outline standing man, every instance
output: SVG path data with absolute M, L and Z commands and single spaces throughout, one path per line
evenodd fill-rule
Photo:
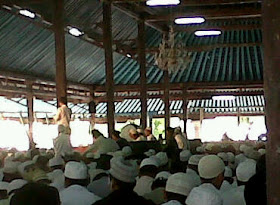
M 67 99 L 65 97 L 61 97 L 59 100 L 59 107 L 56 116 L 54 117 L 55 123 L 59 125 L 63 125 L 65 128 L 69 128 L 70 127 L 71 115 L 72 114 L 71 109 L 68 108 L 66 104 L 67 104 Z

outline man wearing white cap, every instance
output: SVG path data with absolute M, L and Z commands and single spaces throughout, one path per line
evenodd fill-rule
M 64 176 L 65 174 L 65 186 L 66 188 L 64 190 L 60 191 L 60 197 L 62 204 L 63 205 L 91 205 L 91 204 L 96 202 L 96 201 L 100 200 L 100 198 L 87 190 L 86 187 L 88 184 L 89 179 L 87 167 L 84 163 L 70 161 L 66 164 L 65 169 Z
M 153 135 L 152 132 L 152 128 L 151 127 L 147 127 L 144 131 L 145 136 L 147 139 L 147 141 L 156 141 L 156 139 Z
M 245 186 L 246 184 L 253 175 L 255 175 L 256 171 L 256 163 L 254 160 L 250 159 L 239 164 L 236 170 L 236 172 L 238 187 L 231 189 L 223 194 L 223 197 L 224 205 L 237 205 L 235 204 L 242 205 L 246 205 L 246 203 L 244 195 Z
M 135 191 L 139 196 L 143 196 L 143 195 L 152 191 L 152 184 L 157 173 L 159 165 L 158 163 L 160 163 L 154 158 L 150 157 L 143 160 L 140 165 L 140 170 L 139 177 L 140 177 L 137 181 L 136 185 L 134 189 L 134 193 Z
M 54 146 L 55 156 L 58 157 L 64 157 L 65 155 L 73 152 L 72 146 L 70 140 L 70 136 L 66 129 L 68 129 L 63 125 L 62 124 L 58 126 L 58 137 L 53 140 Z
M 63 98 L 59 99 L 59 107 L 57 113 L 54 117 L 54 119 L 56 123 L 56 124 L 66 126 L 64 127 L 69 127 L 71 119 L 71 113 L 72 115 L 71 109 L 68 108 L 66 104 L 67 104 L 67 99 L 65 97 L 61 97 Z
M 0 205 L 9 205 L 8 192 L 9 183 L 5 182 L 0 182 Z
M 90 169 L 89 172 L 91 182 L 90 183 L 87 187 L 88 190 L 101 198 L 107 197 L 111 192 L 110 187 L 110 179 L 108 174 L 105 170 L 99 169 Z
M 150 201 L 146 200 L 142 197 L 138 196 L 134 191 L 133 193 L 133 187 L 135 186 L 136 178 L 138 173 L 137 169 L 137 165 L 135 161 L 127 160 L 123 160 L 125 159 L 121 157 L 111 158 L 111 168 L 109 172 L 110 172 L 111 178 L 111 186 L 112 192 L 110 195 L 103 199 L 93 204 L 96 205 L 103 205 L 124 204 L 143 205 L 147 205 L 154 204 Z
M 195 186 L 193 179 L 186 174 L 184 173 L 177 173 L 172 175 L 168 178 L 165 191 L 166 197 L 168 202 L 166 203 L 163 204 L 165 205 L 182 205 L 184 204 L 187 197 Z
M 221 186 L 224 179 L 224 174 L 225 166 L 223 162 L 218 156 L 214 155 L 207 155 L 209 156 L 204 156 L 199 162 L 198 167 L 198 171 L 201 178 L 203 184 L 193 189 L 190 194 L 186 201 L 186 205 L 222 205 L 222 198 L 221 198 L 219 190 Z
M 21 163 L 20 162 L 16 162 L 8 160 L 6 161 L 5 161 L 3 170 L 4 178 L 3 176 L 3 181 L 7 182 L 11 182 L 12 181 L 15 179 L 21 178 L 20 177 L 20 176 L 18 172 L 18 167 Z

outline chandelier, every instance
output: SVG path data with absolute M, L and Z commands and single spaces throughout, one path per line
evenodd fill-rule
M 160 51 L 155 54 L 155 63 L 160 69 L 169 71 L 170 72 L 175 72 L 186 68 L 191 61 L 192 60 L 191 56 L 191 52 L 187 51 L 187 50 L 183 45 L 182 43 L 176 43 L 175 38 L 175 33 L 173 28 L 171 27 L 168 35 L 168 39 L 164 34 L 161 44 L 159 46 L 159 50 Z

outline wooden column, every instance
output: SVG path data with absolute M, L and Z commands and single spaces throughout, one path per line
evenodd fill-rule
M 92 107 L 90 110 L 91 116 L 90 125 L 91 123 L 91 128 L 94 129 L 95 123 L 96 106 L 96 105 L 94 101 L 95 93 L 94 94 L 94 89 L 92 88 L 90 88 L 90 99 L 89 106 L 94 106 L 94 108 L 92 111 Z M 93 111 L 95 112 L 92 112 Z
M 32 86 L 32 82 L 28 81 L 27 80 L 26 84 L 28 91 L 26 95 L 27 102 L 28 114 L 28 119 L 29 129 L 28 133 L 29 141 L 29 149 L 35 148 L 35 146 L 33 138 L 33 131 L 34 113 L 33 106 L 34 102 L 33 99 Z
M 200 125 L 202 128 L 202 124 L 204 117 L 204 108 L 200 108 Z
M 56 89 L 57 101 L 59 101 L 61 97 L 67 98 L 67 85 L 66 70 L 65 49 L 65 43 L 64 22 L 64 1 L 62 0 L 54 0 L 54 18 L 53 20 L 54 24 L 55 44 L 56 65 Z
M 182 91 L 183 99 L 183 114 L 184 128 L 183 128 L 185 133 L 187 133 L 187 125 L 188 115 L 187 111 L 188 113 L 187 107 L 188 103 L 187 94 L 187 88 L 188 87 L 184 86 Z
M 237 116 L 238 120 L 237 118 L 238 122 L 238 127 L 240 125 L 241 121 L 240 108 L 238 106 L 237 111 Z
M 107 112 L 108 132 L 108 136 L 111 137 L 113 131 L 115 126 L 114 117 L 115 108 L 114 107 L 114 79 L 113 64 L 113 60 L 112 39 L 112 25 L 111 2 L 104 1 L 103 6 L 103 43 L 105 51 L 105 55 L 106 77 L 106 82 L 107 104 Z
M 146 62 L 145 43 L 145 24 L 144 20 L 140 20 L 139 22 L 138 20 L 138 59 L 140 66 L 140 85 L 141 89 L 140 91 L 141 111 L 141 119 L 140 124 L 144 130 L 147 126 L 147 85 L 146 66 Z
M 165 108 L 164 106 L 165 116 L 165 135 L 167 134 L 166 132 L 168 127 L 170 126 L 170 104 L 169 100 L 170 102 L 169 94 L 170 88 L 169 79 L 169 75 L 168 71 L 164 71 L 164 100 Z
M 279 1 L 269 0 L 265 0 L 262 5 L 263 9 L 263 15 L 262 13 L 263 21 L 263 32 L 264 54 L 264 89 L 266 104 L 266 122 L 268 133 L 268 139 L 266 156 L 267 170 L 267 187 L 268 205 L 278 205 L 280 201 L 280 196 L 279 192 L 280 188 L 280 136 L 279 128 L 280 120 L 280 59 L 280 13 L 280 6 Z

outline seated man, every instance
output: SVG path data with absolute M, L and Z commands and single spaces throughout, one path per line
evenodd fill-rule
M 152 128 L 151 127 L 147 127 L 144 131 L 144 133 L 147 139 L 147 141 L 156 141 L 156 138 L 153 136 L 152 132 Z
M 112 139 L 119 145 L 120 149 L 125 148 L 123 147 L 129 146 L 129 144 L 126 139 L 125 139 L 121 137 L 120 136 L 120 132 L 118 131 L 114 131 L 112 134 Z
M 133 189 L 135 185 L 137 174 L 137 165 L 134 161 L 124 160 L 124 158 L 120 157 L 114 157 L 116 158 L 112 158 L 111 163 L 110 176 L 111 174 L 111 186 L 112 192 L 110 195 L 103 199 L 95 203 L 94 205 L 105 205 L 122 204 L 145 205 L 149 205 L 154 203 L 152 202 L 147 200 L 142 197 L 138 196 L 134 191 L 133 193 Z

